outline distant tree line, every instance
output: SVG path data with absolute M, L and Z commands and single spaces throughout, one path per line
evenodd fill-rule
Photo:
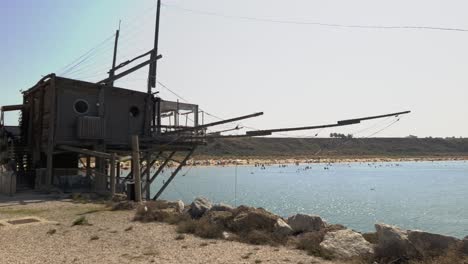
M 330 133 L 330 137 L 332 138 L 336 138 L 349 139 L 353 138 L 353 135 L 351 134 L 347 134 L 347 135 L 339 133 Z

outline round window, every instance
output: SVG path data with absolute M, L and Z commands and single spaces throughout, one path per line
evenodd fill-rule
M 80 99 L 80 100 L 75 101 L 74 105 L 74 109 L 77 113 L 82 114 L 84 114 L 88 112 L 89 108 L 88 102 L 87 102 L 84 100 Z
M 130 115 L 130 116 L 135 117 L 137 117 L 139 115 L 140 111 L 138 107 L 134 106 L 132 106 L 129 111 Z

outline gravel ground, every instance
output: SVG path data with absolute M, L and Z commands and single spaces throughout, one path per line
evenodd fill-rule
M 66 200 L 56 201 L 47 201 L 31 203 L 26 202 L 5 204 L 0 201 L 0 220 L 23 218 L 33 215 L 44 222 L 18 225 L 0 225 L 0 263 L 258 263 L 314 263 L 321 264 L 332 263 L 308 255 L 303 251 L 283 247 L 257 246 L 222 240 L 211 240 L 203 239 L 190 235 L 184 235 L 184 239 L 176 239 L 178 235 L 174 226 L 162 223 L 141 223 L 132 221 L 134 211 L 108 211 L 104 205 L 87 203 L 81 204 Z M 90 225 L 80 225 L 72 226 L 73 221 L 84 214 Z

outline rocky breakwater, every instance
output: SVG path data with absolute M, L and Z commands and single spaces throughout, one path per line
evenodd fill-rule
M 397 227 L 384 224 L 375 224 L 376 232 L 363 234 L 340 225 L 327 223 L 320 217 L 315 215 L 297 214 L 284 219 L 262 208 L 256 208 L 242 205 L 236 208 L 226 204 L 214 204 L 208 200 L 200 197 L 195 199 L 190 205 L 185 205 L 180 201 L 175 202 L 163 201 L 148 202 L 138 206 L 134 220 L 143 222 L 158 221 L 176 225 L 178 233 L 190 233 L 201 237 L 215 239 L 225 239 L 258 245 L 265 244 L 277 246 L 285 246 L 305 250 L 310 254 L 328 259 L 365 261 L 360 263 L 406 263 L 413 260 L 422 261 L 436 257 L 445 255 L 449 253 L 461 259 L 468 254 L 468 237 L 463 240 L 452 237 L 415 230 L 403 230 Z

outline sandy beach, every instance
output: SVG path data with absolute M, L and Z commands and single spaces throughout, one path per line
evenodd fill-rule
M 110 211 L 104 204 L 86 203 L 76 203 L 70 200 L 50 201 L 44 200 L 40 197 L 30 198 L 20 198 L 9 201 L 0 196 L 0 221 L 15 219 L 36 218 L 41 222 L 13 225 L 0 225 L 0 263 L 320 263 L 333 263 L 308 255 L 303 251 L 285 247 L 258 246 L 223 240 L 204 239 L 190 235 L 183 235 L 184 238 L 178 237 L 175 227 L 164 223 L 143 223 L 131 221 L 135 211 Z M 73 221 L 81 216 L 85 216 L 90 225 L 72 225 Z

